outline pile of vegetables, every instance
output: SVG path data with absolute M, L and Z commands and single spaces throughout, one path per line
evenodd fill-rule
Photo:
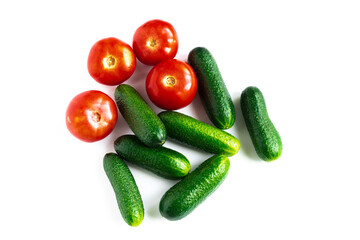
M 92 90 L 80 93 L 71 100 L 66 111 L 66 124 L 69 131 L 80 140 L 87 142 L 94 142 L 105 138 L 112 132 L 118 121 L 118 110 L 134 134 L 119 136 L 114 143 L 114 152 L 106 153 L 103 160 L 104 169 L 114 190 L 120 211 L 126 223 L 132 226 L 138 226 L 144 218 L 144 209 L 140 193 L 127 162 L 137 165 L 164 178 L 180 180 L 163 195 L 159 205 L 159 210 L 162 216 L 170 220 L 179 220 L 189 214 L 221 185 L 227 175 L 230 165 L 229 157 L 238 153 L 240 146 L 239 139 L 223 130 L 231 128 L 235 122 L 235 108 L 215 60 L 209 50 L 203 47 L 196 47 L 189 53 L 187 62 L 174 59 L 177 53 L 179 41 L 176 31 L 170 23 L 160 20 L 151 20 L 140 26 L 133 35 L 132 47 L 119 39 L 111 37 L 100 40 L 93 45 L 88 56 L 87 66 L 90 76 L 99 83 L 116 87 L 113 98 L 100 91 Z M 246 125 L 258 156 L 265 161 L 271 161 L 279 158 L 282 152 L 282 141 L 268 115 L 264 98 L 260 90 L 255 87 L 248 87 L 241 94 L 241 107 Z M 168 137 L 182 144 L 187 144 L 214 155 L 192 171 L 190 162 L 184 154 L 163 146 Z M 144 85 L 149 98 L 153 103 L 164 111 L 156 114 L 135 88 L 125 83 L 136 70 L 136 59 L 146 65 L 153 66 L 145 77 Z M 176 111 L 189 105 L 193 100 L 198 92 L 204 108 L 213 125 L 207 124 L 192 117 Z

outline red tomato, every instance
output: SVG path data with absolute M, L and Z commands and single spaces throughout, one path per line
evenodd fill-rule
M 87 65 L 89 74 L 98 82 L 107 85 L 118 85 L 131 77 L 136 67 L 136 57 L 132 49 L 129 45 L 122 41 L 118 39 L 112 37 L 103 39 L 95 43 L 92 47 L 89 54 L 88 59 Z
M 198 85 L 196 76 L 191 66 L 184 62 L 174 59 L 169 59 L 161 62 L 151 69 L 146 79 L 146 90 L 149 97 L 152 102 L 159 107 L 168 110 L 174 110 L 182 108 L 190 104 L 193 100 L 196 94 Z
M 133 47 L 136 57 L 143 63 L 147 65 L 154 65 L 165 59 L 171 59 L 175 57 L 178 50 L 178 39 L 177 34 L 174 28 L 170 23 L 160 20 L 152 20 L 147 22 L 138 28 L 135 33 L 133 37 Z
M 112 132 L 116 124 L 118 116 L 117 107 L 114 101 L 106 94 L 100 91 L 94 90 L 86 91 L 74 97 L 69 104 L 66 113 L 66 124 L 69 131 L 76 137 L 85 142 L 94 142 L 103 139 Z

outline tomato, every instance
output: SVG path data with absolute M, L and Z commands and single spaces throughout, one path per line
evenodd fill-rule
M 154 65 L 165 59 L 171 59 L 175 57 L 178 50 L 178 39 L 177 34 L 174 28 L 170 23 L 160 20 L 152 20 L 145 23 L 137 29 L 133 37 L 133 47 L 135 54 L 139 61 L 147 65 Z
M 85 142 L 94 142 L 103 139 L 111 133 L 116 124 L 118 116 L 117 107 L 114 101 L 106 94 L 100 91 L 94 90 L 90 90 L 79 94 L 72 99 L 67 108 L 66 115 L 66 124 L 69 131 L 76 137 Z
M 151 69 L 146 78 L 146 91 L 151 101 L 160 108 L 168 110 L 174 110 L 182 108 L 190 104 L 193 100 L 196 94 L 198 85 L 196 76 L 191 66 L 184 62 L 174 59 L 168 59 L 159 63 Z
M 122 41 L 116 38 L 111 37 L 100 40 L 93 45 L 89 53 L 87 65 L 89 74 L 98 82 L 102 84 L 109 85 L 118 85 L 131 77 L 136 67 L 136 57 L 132 49 L 129 45 Z

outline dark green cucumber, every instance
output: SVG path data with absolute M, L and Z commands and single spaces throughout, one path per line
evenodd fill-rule
M 247 87 L 242 93 L 240 102 L 242 111 L 247 128 L 255 149 L 258 156 L 262 159 L 266 161 L 271 161 L 279 158 L 282 152 L 282 142 L 280 136 L 278 132 L 274 126 L 268 115 L 264 97 L 260 90 L 256 87 Z
M 116 152 L 127 161 L 137 165 L 146 169 L 160 176 L 171 179 L 178 179 L 183 177 L 187 175 L 191 167 L 190 163 L 186 157 L 182 154 L 178 152 L 168 148 L 162 146 L 154 148 L 148 147 L 141 143 L 136 136 L 132 135 L 124 135 L 115 140 L 114 145 Z
M 144 217 L 144 210 L 142 200 L 138 188 L 134 179 L 128 167 L 124 161 L 117 154 L 113 153 L 107 153 L 104 157 L 103 162 L 103 166 L 115 193 L 118 205 L 123 218 L 128 225 L 133 226 L 138 226 L 142 221 Z
M 205 161 L 196 169 L 167 191 L 163 196 L 160 202 L 159 208 L 162 216 L 170 220 L 178 220 L 188 215 L 220 186 L 226 177 L 230 166 L 230 161 L 226 156 L 220 155 L 215 155 Z
M 208 116 L 215 126 L 221 129 L 227 129 L 233 126 L 235 119 L 235 109 L 230 95 L 227 89 L 215 60 L 207 48 L 200 47 L 196 47 L 188 54 L 188 62 L 195 72 L 198 82 L 198 92 Z
M 190 145 L 201 149 L 207 152 L 217 154 L 222 154 L 227 156 L 231 156 L 236 154 L 240 148 L 240 143 L 237 138 L 230 134 L 224 131 L 203 122 L 191 117 L 184 114 L 172 111 L 165 111 L 158 114 L 158 115 L 163 122 L 166 128 L 168 136 L 182 142 L 186 143 Z
M 166 130 L 164 125 L 156 114 L 134 88 L 129 85 L 125 84 L 121 84 L 116 88 L 115 93 L 115 100 L 119 110 L 122 115 L 128 124 L 130 128 L 139 139 L 146 145 L 150 147 L 154 147 L 161 146 L 166 140 Z

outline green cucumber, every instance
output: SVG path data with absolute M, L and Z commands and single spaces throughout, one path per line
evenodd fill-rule
M 198 148 L 210 153 L 218 154 L 222 154 L 228 156 L 233 156 L 239 151 L 240 147 L 240 143 L 237 138 L 230 134 L 224 131 L 203 122 L 191 117 L 181 113 L 172 111 L 164 111 L 158 114 L 158 115 L 164 124 L 166 128 L 168 136 L 177 140 Z
M 189 214 L 219 187 L 226 177 L 230 166 L 230 161 L 226 156 L 220 155 L 215 155 L 202 163 L 201 165 L 172 187 L 164 194 L 160 202 L 159 207 L 161 215 L 169 220 L 178 220 L 185 217 Z
M 247 128 L 255 149 L 258 156 L 262 159 L 266 161 L 271 161 L 277 159 L 281 156 L 282 150 L 282 142 L 279 134 L 269 117 L 268 114 L 263 95 L 260 90 L 256 87 L 247 87 L 242 93 L 240 102 L 242 111 Z
M 115 140 L 114 145 L 116 152 L 127 161 L 134 164 L 144 168 L 160 176 L 171 179 L 178 179 L 183 177 L 187 175 L 191 168 L 190 163 L 186 157 L 180 153 L 171 149 L 162 146 L 154 148 L 148 147 L 141 143 L 136 136 L 132 135 L 124 135 Z
M 150 147 L 155 147 L 163 145 L 166 139 L 166 130 L 164 125 L 156 114 L 134 88 L 129 85 L 125 84 L 121 84 L 116 88 L 115 93 L 115 100 L 119 110 L 122 115 L 128 124 L 130 128 L 139 139 L 146 145 Z
M 104 157 L 103 162 L 103 166 L 106 173 L 115 193 L 118 205 L 123 218 L 128 225 L 133 226 L 138 226 L 142 221 L 144 217 L 144 211 L 142 199 L 135 181 L 132 174 L 124 161 L 117 154 L 113 153 L 107 153 Z
M 193 69 L 197 77 L 198 83 L 198 92 L 207 114 L 214 125 L 221 129 L 227 129 L 233 126 L 235 119 L 235 109 L 230 95 L 227 89 L 215 60 L 209 51 L 203 47 L 196 47 L 188 54 L 188 63 Z

